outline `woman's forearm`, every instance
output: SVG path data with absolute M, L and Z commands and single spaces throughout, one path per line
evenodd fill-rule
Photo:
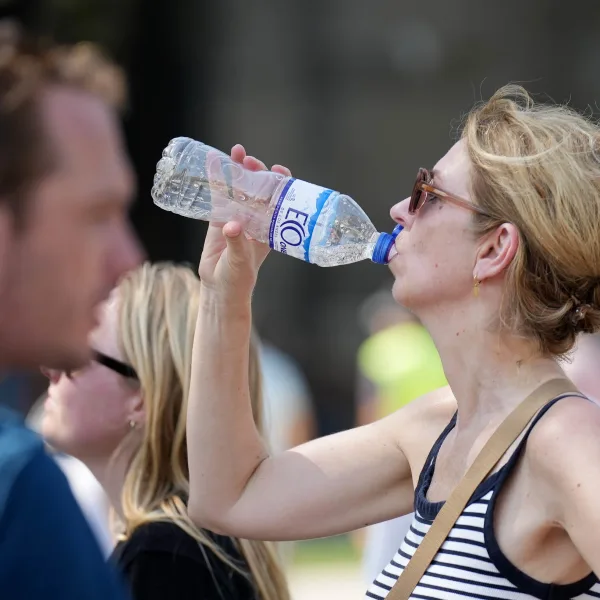
M 190 475 L 190 495 L 188 509 L 192 518 L 199 524 L 219 529 L 218 525 L 241 496 L 246 485 L 259 465 L 268 455 L 253 420 L 248 379 L 249 343 L 252 323 L 250 299 L 225 302 L 212 290 L 203 288 L 194 341 L 188 411 L 187 437 Z

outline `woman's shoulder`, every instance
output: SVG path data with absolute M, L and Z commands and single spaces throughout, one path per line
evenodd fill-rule
M 208 557 L 212 552 L 209 545 L 203 545 L 173 521 L 153 521 L 142 524 L 135 529 L 127 539 L 118 543 L 111 558 L 124 568 L 141 554 L 150 552 L 155 553 L 163 553 L 172 559 L 179 557 L 203 564 L 207 563 Z M 239 554 L 232 539 L 206 530 L 201 531 L 208 541 L 217 546 L 234 560 L 239 560 Z M 219 561 L 210 561 L 211 564 Z
M 410 425 L 412 431 L 420 428 L 421 426 L 434 431 L 443 430 L 452 418 L 457 409 L 457 405 L 455 397 L 450 387 L 447 385 L 430 392 L 412 401 L 386 418 L 392 422 L 395 429 L 400 421 L 405 425 Z
M 404 406 L 379 422 L 379 427 L 392 439 L 408 460 L 413 473 L 419 473 L 432 446 L 442 433 L 449 425 L 457 409 L 456 400 L 449 386 L 445 386 L 426 394 Z
M 554 404 L 532 429 L 527 444 L 525 457 L 533 473 L 552 475 L 559 479 L 564 479 L 563 471 L 567 470 L 574 474 L 585 469 L 588 462 L 598 463 L 596 459 L 600 454 L 600 437 L 597 433 L 600 429 L 600 406 L 597 402 L 578 396 L 567 396 Z

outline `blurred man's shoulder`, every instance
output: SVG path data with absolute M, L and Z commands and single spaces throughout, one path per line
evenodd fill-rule
M 124 597 L 120 578 L 106 563 L 92 532 L 73 495 L 66 477 L 54 459 L 46 453 L 43 443 L 39 436 L 25 426 L 19 417 L 0 408 L 0 557 L 0 587 L 3 591 L 2 597 L 43 598 L 54 600 L 119 600 Z M 31 565 L 35 565 L 36 577 L 30 577 Z
M 6 521 L 16 517 L 15 512 L 19 513 L 27 506 L 52 506 L 57 498 L 61 503 L 66 498 L 71 499 L 72 493 L 66 477 L 56 462 L 46 451 L 44 443 L 38 434 L 26 426 L 19 414 L 0 406 L 0 536 Z M 44 519 L 46 511 L 42 510 L 40 514 L 30 515 L 29 521 Z
M 16 482 L 25 469 L 37 456 L 45 455 L 43 443 L 38 435 L 26 427 L 21 417 L 7 408 L 0 407 L 0 516 L 3 511 L 7 500 Z

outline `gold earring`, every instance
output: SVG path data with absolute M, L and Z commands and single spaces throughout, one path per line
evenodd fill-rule
M 473 293 L 474 297 L 478 297 L 479 296 L 480 280 L 479 281 L 475 275 L 474 278 Z
M 137 424 L 136 423 L 133 419 L 129 421 L 129 426 L 131 430 L 135 429 Z

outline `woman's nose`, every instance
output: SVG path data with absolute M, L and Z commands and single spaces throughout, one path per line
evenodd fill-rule
M 53 369 L 41 366 L 40 370 L 44 376 L 45 376 L 49 379 L 50 383 L 55 384 L 60 380 L 62 373 L 60 370 Z
M 390 215 L 393 220 L 399 224 L 404 228 L 410 225 L 412 216 L 409 214 L 408 209 L 410 198 L 407 198 L 394 205 L 390 210 Z

